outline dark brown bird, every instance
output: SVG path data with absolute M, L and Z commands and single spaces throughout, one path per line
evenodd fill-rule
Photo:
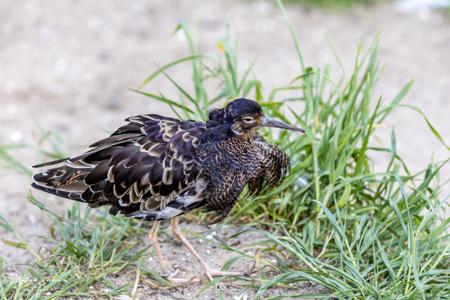
M 118 129 L 110 136 L 91 145 L 89 150 L 80 155 L 34 166 L 47 168 L 44 172 L 33 175 L 32 187 L 59 196 L 86 203 L 91 207 L 108 205 L 110 213 L 115 215 L 119 213 L 129 217 L 154 221 L 150 237 L 164 274 L 168 272 L 157 241 L 157 231 L 160 220 L 170 220 L 174 234 L 199 261 L 204 272 L 208 278 L 223 275 L 238 275 L 234 272 L 225 272 L 213 269 L 207 265 L 178 229 L 176 217 L 197 208 L 216 213 L 212 223 L 218 222 L 225 218 L 232 208 L 246 185 L 250 193 L 255 195 L 261 191 L 265 185 L 273 187 L 280 183 L 290 168 L 289 160 L 286 154 L 276 147 L 267 143 L 257 130 L 263 127 L 274 127 L 297 131 L 304 130 L 266 117 L 260 105 L 256 101 L 240 98 L 231 102 L 224 108 L 211 110 L 208 122 L 185 121 L 153 114 L 133 116 L 125 120 L 129 123 Z M 172 281 L 178 281 L 172 276 Z

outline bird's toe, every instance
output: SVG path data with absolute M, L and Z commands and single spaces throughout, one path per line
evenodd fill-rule
M 211 268 L 206 268 L 204 271 L 206 276 L 211 280 L 215 277 L 224 276 L 241 276 L 246 275 L 242 272 L 228 271 L 223 271 Z
M 165 278 L 173 284 L 176 285 L 184 285 L 188 284 L 201 282 L 201 280 L 198 276 L 194 276 L 189 278 L 178 277 L 172 276 L 168 276 L 170 277 Z

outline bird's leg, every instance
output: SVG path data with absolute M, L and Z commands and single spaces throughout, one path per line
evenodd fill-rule
M 161 251 L 158 241 L 158 230 L 160 221 L 154 221 L 154 223 L 150 232 L 149 236 L 157 257 L 160 265 L 161 271 L 163 277 L 167 277 L 167 279 L 173 283 L 182 284 L 198 281 L 195 277 L 193 278 L 188 279 L 184 278 L 179 278 L 175 277 L 175 276 L 177 272 L 175 272 L 171 274 L 169 274 L 166 263 L 162 254 Z
M 178 227 L 178 223 L 176 218 L 171 219 L 171 224 L 173 233 L 183 244 L 199 262 L 206 276 L 211 280 L 217 276 L 234 276 L 243 275 L 242 273 L 236 272 L 223 271 L 212 268 L 205 262 L 191 244 L 181 233 Z
M 168 274 L 166 263 L 162 254 L 161 251 L 158 240 L 158 230 L 160 222 L 161 221 L 154 221 L 152 228 L 150 232 L 149 237 L 159 262 L 161 270 L 163 276 L 167 276 Z

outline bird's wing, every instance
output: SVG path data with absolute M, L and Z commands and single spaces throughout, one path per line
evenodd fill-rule
M 34 176 L 35 186 L 39 189 L 61 196 L 89 203 L 93 207 L 110 204 L 113 213 L 121 212 L 127 214 L 131 214 L 137 211 L 142 212 L 158 210 L 162 209 L 187 189 L 192 186 L 199 172 L 196 157 L 196 151 L 205 128 L 203 123 L 191 121 L 181 121 L 176 119 L 150 114 L 127 118 L 128 124 L 121 127 L 110 136 L 91 145 L 91 149 L 82 154 L 63 161 L 61 166 L 47 170 Z
M 261 168 L 259 174 L 248 182 L 248 189 L 251 195 L 256 195 L 261 192 L 266 185 L 272 188 L 279 185 L 290 170 L 290 162 L 287 155 L 277 147 L 268 143 L 259 135 L 256 142 L 259 149 L 259 160 Z

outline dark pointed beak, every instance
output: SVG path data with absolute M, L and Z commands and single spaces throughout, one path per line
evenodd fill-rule
M 305 130 L 301 128 L 291 125 L 286 124 L 282 122 L 268 117 L 264 117 L 263 126 L 267 127 L 271 127 L 285 129 L 300 132 L 305 132 Z

